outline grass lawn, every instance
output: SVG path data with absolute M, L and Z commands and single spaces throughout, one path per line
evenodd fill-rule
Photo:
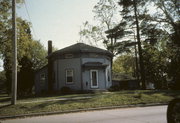
M 133 90 L 131 91 L 108 92 L 101 92 L 93 94 L 76 94 L 60 96 L 42 97 L 29 98 L 25 99 L 21 99 L 17 101 L 17 105 L 7 105 L 9 102 L 10 98 L 6 95 L 0 95 L 0 116 L 16 115 L 23 114 L 46 112 L 65 111 L 79 109 L 83 109 L 100 107 L 113 106 L 118 106 L 136 104 L 144 104 L 157 103 L 161 103 L 168 102 L 174 98 L 180 97 L 180 91 L 164 91 L 144 90 Z M 76 99 L 80 97 L 90 97 L 88 98 Z M 60 99 L 64 99 L 65 100 L 60 100 Z

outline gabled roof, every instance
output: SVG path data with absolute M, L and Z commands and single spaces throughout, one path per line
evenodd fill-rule
M 102 49 L 92 46 L 82 43 L 78 43 L 73 45 L 72 45 L 68 47 L 61 49 L 52 53 L 47 57 L 49 57 L 60 54 L 73 53 L 95 53 L 104 54 L 109 56 L 112 57 L 113 55 L 112 53 L 106 50 Z

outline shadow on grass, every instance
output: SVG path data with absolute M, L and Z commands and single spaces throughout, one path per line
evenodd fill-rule
M 10 97 L 6 94 L 0 94 L 0 98 L 3 97 Z
M 0 109 L 5 108 L 11 106 L 11 104 L 7 104 L 0 106 Z
M 46 108 L 48 106 L 53 105 L 57 105 L 61 106 L 62 105 L 63 106 L 64 105 L 76 103 L 81 103 L 94 102 L 90 99 L 77 99 L 79 100 L 75 99 L 77 100 L 71 99 L 73 100 L 69 99 L 70 100 L 62 100 L 49 102 L 45 102 L 35 106 L 30 109 L 35 110 L 39 108 Z
M 0 103 L 2 103 L 10 101 L 10 97 L 6 97 L 8 98 L 0 99 Z
M 170 96 L 175 97 L 180 96 L 180 90 L 175 91 L 177 90 L 154 90 L 152 91 L 145 92 L 143 93 L 148 95 L 157 94 L 161 94 L 165 96 Z

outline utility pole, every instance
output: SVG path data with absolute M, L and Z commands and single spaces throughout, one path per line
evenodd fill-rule
M 12 42 L 13 54 L 12 52 L 13 56 L 12 63 L 13 64 L 12 67 L 12 95 L 11 104 L 14 105 L 16 104 L 17 92 L 17 42 L 16 27 L 16 0 L 12 0 L 12 30 L 13 34 L 12 38 Z

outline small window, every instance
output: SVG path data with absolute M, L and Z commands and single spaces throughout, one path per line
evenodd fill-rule
M 110 70 L 108 70 L 108 82 L 110 82 Z
M 73 58 L 73 54 L 67 54 L 66 53 L 65 58 L 70 59 L 68 58 Z
M 73 83 L 73 70 L 66 70 L 66 83 L 69 84 Z

